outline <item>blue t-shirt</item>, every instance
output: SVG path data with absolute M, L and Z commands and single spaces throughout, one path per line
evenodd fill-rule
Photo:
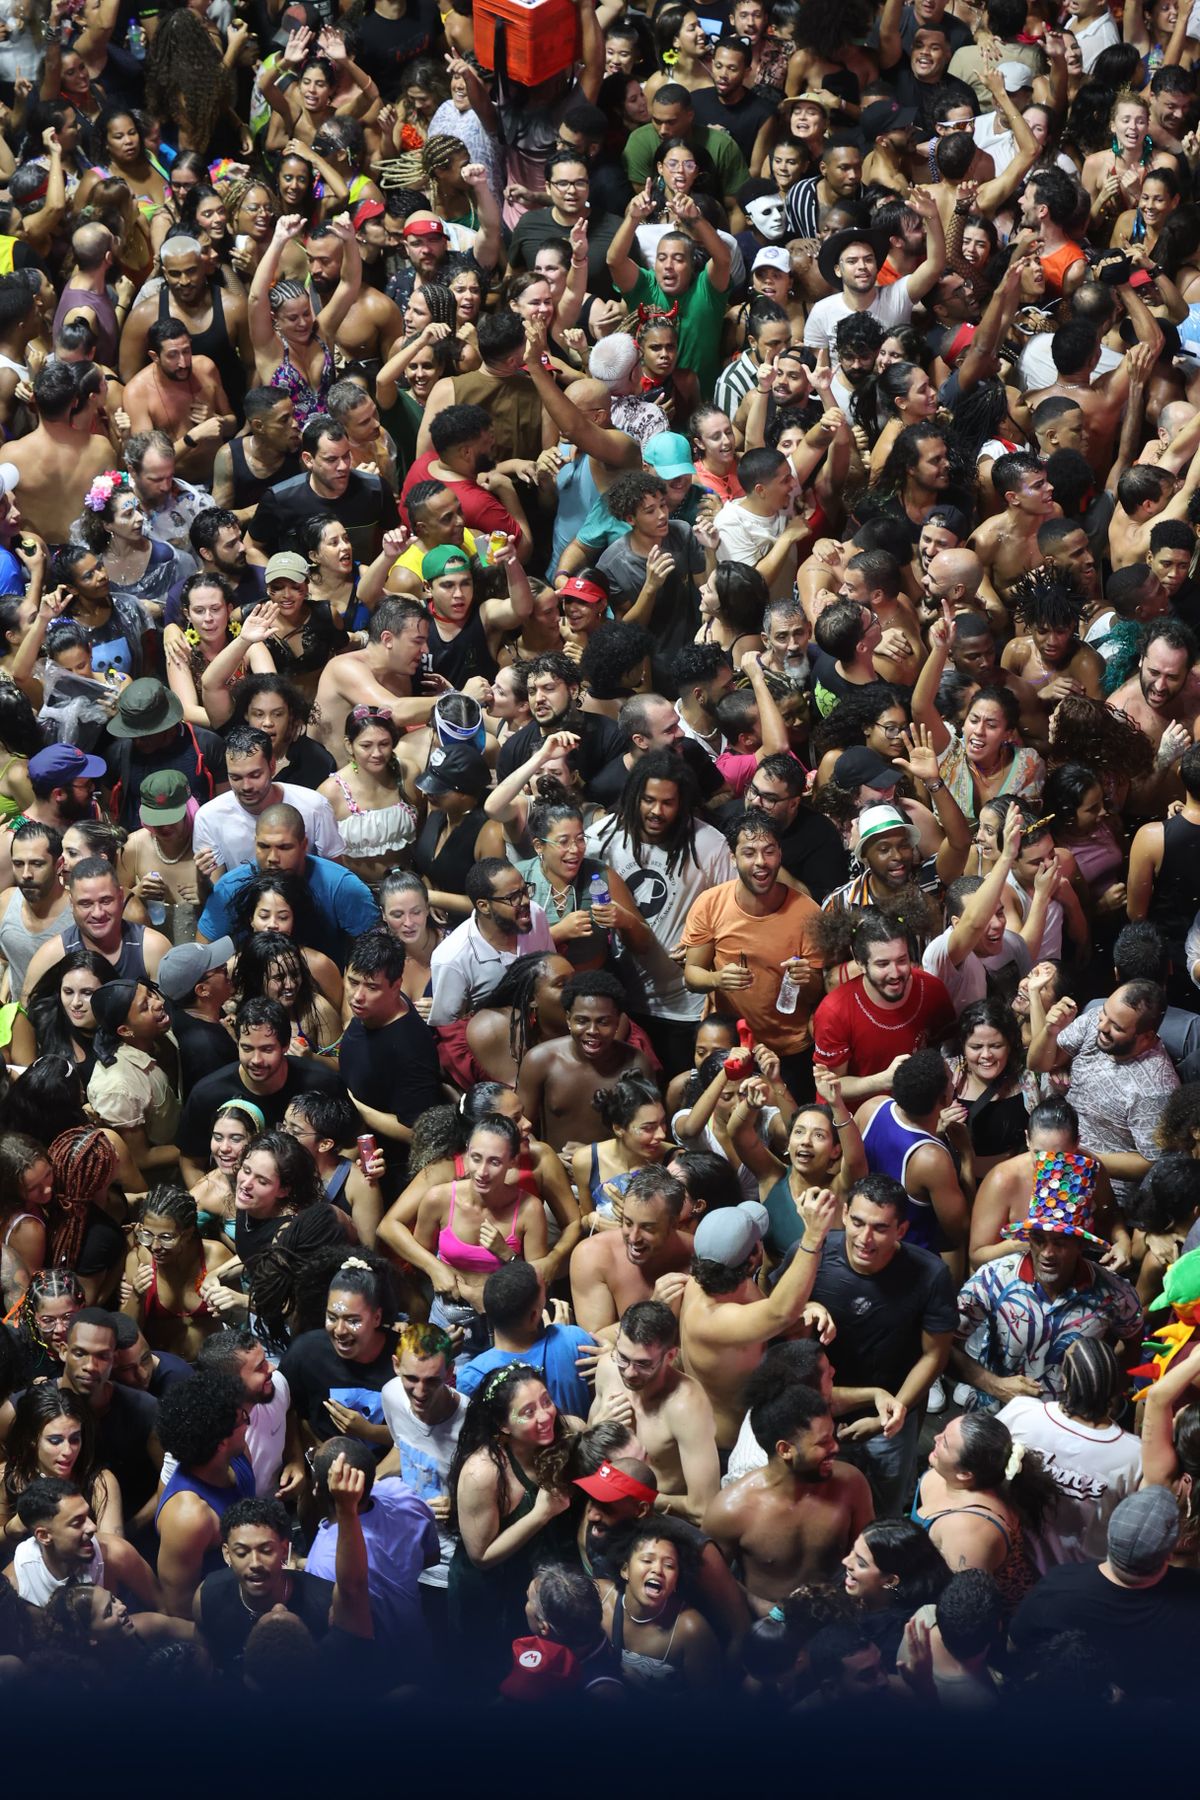
M 514 1362 L 527 1363 L 543 1373 L 547 1389 L 559 1410 L 586 1419 L 591 1402 L 590 1390 L 576 1366 L 576 1358 L 581 1348 L 593 1346 L 595 1339 L 578 1326 L 554 1324 L 528 1351 L 510 1352 L 488 1348 L 457 1371 L 456 1384 L 460 1392 L 469 1398 L 492 1372 Z
M 310 948 L 322 951 L 342 966 L 352 939 L 380 925 L 379 908 L 369 888 L 359 877 L 338 864 L 319 856 L 307 857 L 304 878 L 320 928 Z M 218 881 L 201 914 L 198 930 L 210 943 L 232 933 L 235 897 L 258 871 L 254 863 L 245 863 L 230 871 Z
M 24 568 L 8 549 L 0 546 L 0 595 L 6 596 L 12 594 L 23 595 L 26 591 L 27 584 Z

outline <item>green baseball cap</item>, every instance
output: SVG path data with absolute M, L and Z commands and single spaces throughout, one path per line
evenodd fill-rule
M 168 825 L 181 821 L 186 814 L 190 793 L 188 781 L 182 772 L 170 769 L 154 771 L 141 782 L 139 796 L 139 811 L 142 824 L 146 826 Z
M 423 559 L 421 569 L 422 578 L 428 582 L 446 573 L 448 569 L 470 570 L 471 560 L 467 552 L 462 547 L 454 545 L 441 545 L 426 553 Z

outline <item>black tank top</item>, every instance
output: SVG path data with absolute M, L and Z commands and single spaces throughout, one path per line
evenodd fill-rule
M 298 456 L 288 456 L 274 473 L 265 477 L 255 476 L 247 463 L 244 438 L 240 435 L 229 440 L 227 445 L 230 455 L 233 496 L 231 502 L 232 509 L 241 510 L 258 504 L 269 489 L 302 472 L 302 467 Z
M 466 876 L 475 861 L 474 848 L 477 837 L 488 820 L 482 808 L 474 808 L 451 832 L 439 852 L 436 848 L 438 838 L 444 824 L 444 814 L 435 810 L 430 811 L 414 846 L 414 865 L 430 886 L 449 893 L 464 894 Z
M 455 690 L 461 691 L 468 679 L 479 675 L 490 681 L 498 671 L 498 665 L 490 651 L 484 627 L 477 608 L 472 610 L 458 634 L 449 642 L 441 638 L 436 619 L 431 620 L 429 646 L 433 671 L 447 679 Z
M 219 283 L 215 280 L 208 284 L 212 315 L 210 326 L 203 331 L 191 333 L 193 354 L 206 356 L 216 364 L 227 397 L 239 412 L 246 388 L 246 373 L 241 360 L 228 335 Z M 164 283 L 159 294 L 158 319 L 160 323 L 171 317 L 169 291 Z
M 1200 825 L 1190 823 L 1181 815 L 1166 819 L 1164 826 L 1162 862 L 1154 883 L 1154 891 L 1148 911 L 1148 919 L 1161 930 L 1173 952 L 1174 961 L 1181 962 L 1184 943 L 1197 911 L 1197 870 L 1200 866 Z

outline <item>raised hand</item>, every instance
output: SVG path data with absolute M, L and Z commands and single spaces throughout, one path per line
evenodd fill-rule
M 301 214 L 282 215 L 277 221 L 274 230 L 274 240 L 281 244 L 295 240 L 308 228 L 307 222 Z
M 937 780 L 939 767 L 937 756 L 929 729 L 924 724 L 914 723 L 902 733 L 901 740 L 907 753 L 906 758 L 895 758 L 895 765 L 914 778 L 926 783 Z
M 308 57 L 313 41 L 313 32 L 307 27 L 300 27 L 290 32 L 282 59 L 285 64 L 298 70 L 303 67 Z

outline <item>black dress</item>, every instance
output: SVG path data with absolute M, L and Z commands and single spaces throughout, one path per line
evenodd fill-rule
M 437 844 L 446 816 L 436 809 L 430 811 L 416 841 L 413 860 L 415 868 L 431 888 L 458 895 L 465 894 L 466 875 L 475 862 L 475 844 L 480 832 L 489 821 L 482 807 L 476 807 L 452 829 L 439 851 Z

